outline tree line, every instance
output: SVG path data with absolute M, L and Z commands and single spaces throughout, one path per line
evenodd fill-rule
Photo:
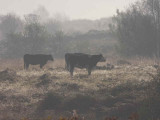
M 48 19 L 47 22 L 41 22 L 41 18 L 37 15 L 33 14 L 26 15 L 23 19 L 14 14 L 10 14 L 2 16 L 0 16 L 0 56 L 7 58 L 21 58 L 25 53 L 34 54 L 40 53 L 47 54 L 51 54 L 58 57 L 62 57 L 67 52 L 76 52 L 93 53 L 93 54 L 97 53 L 101 53 L 106 54 L 115 50 L 117 51 L 114 54 L 118 53 L 124 56 L 146 56 L 151 57 L 155 56 L 159 57 L 160 53 L 160 0 L 140 0 L 142 1 L 136 2 L 129 6 L 125 11 L 121 11 L 117 10 L 116 15 L 112 18 L 112 22 L 109 25 L 109 30 L 107 31 L 91 30 L 86 33 L 81 33 L 76 31 L 71 34 L 64 33 L 63 28 L 59 21 Z M 116 38 L 117 42 L 113 42 Z
M 107 31 L 103 30 L 102 31 L 96 30 L 89 30 L 88 32 L 84 33 L 78 32 L 76 31 L 71 34 L 66 33 L 63 31 L 63 27 L 61 25 L 60 21 L 59 21 L 52 19 L 48 19 L 44 22 L 40 22 L 42 18 L 38 15 L 34 14 L 30 14 L 26 15 L 22 18 L 21 18 L 15 14 L 8 14 L 6 15 L 1 15 L 0 18 L 0 57 L 3 58 L 22 58 L 24 54 L 51 54 L 57 57 L 63 57 L 65 53 L 70 52 L 74 52 L 95 53 L 95 51 L 99 51 L 96 53 L 104 53 L 106 48 L 107 49 L 109 48 L 105 47 L 103 43 L 101 44 L 97 44 L 99 40 L 106 41 L 104 40 L 108 37 L 107 36 L 111 37 L 108 33 Z M 104 48 L 100 50 L 99 49 L 99 48 Z M 93 42 L 93 40 L 95 41 L 97 42 Z

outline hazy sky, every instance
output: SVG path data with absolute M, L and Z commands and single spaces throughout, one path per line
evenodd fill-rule
M 113 16 L 111 15 L 115 14 L 117 8 L 121 10 L 125 9 L 129 4 L 134 2 L 138 0 L 0 0 L 0 14 L 13 13 L 13 12 L 17 14 L 22 16 L 22 15 L 30 13 L 36 10 L 39 6 L 43 6 L 46 8 L 50 15 L 51 16 L 58 13 L 61 14 L 68 16 L 71 19 L 100 19 L 98 18 Z

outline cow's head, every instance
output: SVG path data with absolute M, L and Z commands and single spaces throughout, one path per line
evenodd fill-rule
M 100 58 L 101 58 L 99 62 L 105 62 L 107 60 L 102 56 L 104 55 L 100 54 Z
M 53 57 L 51 56 L 53 55 L 48 55 L 48 60 L 54 61 Z

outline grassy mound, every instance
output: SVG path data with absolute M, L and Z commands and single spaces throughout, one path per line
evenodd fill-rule
M 6 80 L 11 81 L 12 81 L 12 82 L 17 80 L 18 76 L 17 77 L 16 71 L 15 71 L 11 69 L 8 69 L 8 68 L 0 72 L 0 81 L 8 81 Z

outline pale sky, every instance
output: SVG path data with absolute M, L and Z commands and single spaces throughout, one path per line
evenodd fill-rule
M 31 13 L 36 10 L 39 6 L 43 6 L 46 8 L 50 15 L 51 16 L 58 13 L 58 14 L 62 14 L 67 16 L 71 19 L 99 19 L 103 17 L 109 17 L 115 14 L 116 13 L 116 9 L 124 10 L 129 4 L 134 2 L 138 0 L 0 0 L 0 14 L 13 13 L 15 13 L 22 16 L 25 14 L 27 14 Z

